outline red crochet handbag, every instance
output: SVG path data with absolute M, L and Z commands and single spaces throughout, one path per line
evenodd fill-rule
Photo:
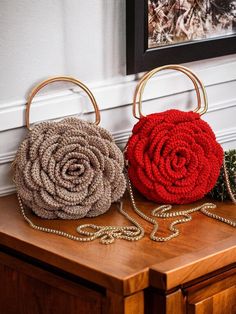
M 202 83 L 196 75 L 186 67 L 175 65 L 167 65 L 155 69 L 145 74 L 138 84 L 135 93 L 133 107 L 133 116 L 139 120 L 133 128 L 132 134 L 127 144 L 126 153 L 126 158 L 128 161 L 128 174 L 132 183 L 146 198 L 159 203 L 178 204 L 190 203 L 202 198 L 213 188 L 217 180 L 223 160 L 223 150 L 216 140 L 215 135 L 208 123 L 202 120 L 201 117 L 207 110 L 207 98 L 205 89 Z M 151 114 L 146 116 L 142 113 L 142 98 L 143 92 L 148 80 L 155 74 L 163 69 L 172 69 L 180 71 L 187 75 L 192 81 L 196 91 L 198 102 L 198 106 L 196 110 L 188 112 L 172 109 L 164 112 Z M 201 108 L 201 99 L 200 90 L 204 101 L 204 108 Z M 138 109 L 138 116 L 135 109 Z

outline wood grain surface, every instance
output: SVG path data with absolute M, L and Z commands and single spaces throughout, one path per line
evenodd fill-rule
M 108 291 L 107 296 L 105 311 L 105 313 L 110 314 L 116 314 L 120 313 L 125 314 L 144 314 L 144 292 L 142 291 L 136 293 L 129 296 L 123 297 L 120 295 L 110 291 Z
M 187 299 L 187 309 L 190 314 L 200 314 L 209 313 L 220 314 L 224 313 L 231 314 L 236 314 L 236 269 L 232 267 L 232 269 L 194 285 L 184 289 L 184 293 Z
M 130 295 L 146 288 L 150 285 L 168 290 L 178 286 L 232 264 L 236 261 L 236 230 L 227 225 L 209 218 L 200 213 L 193 214 L 193 220 L 186 224 L 178 225 L 182 235 L 168 242 L 157 243 L 150 240 L 149 235 L 152 229 L 152 225 L 141 219 L 137 219 L 145 229 L 146 233 L 145 237 L 137 242 L 129 242 L 122 240 L 116 240 L 114 244 L 108 245 L 99 244 L 99 240 L 89 243 L 80 243 L 54 235 L 36 231 L 29 227 L 20 214 L 16 195 L 0 198 L 0 244 L 60 269 L 100 285 L 115 293 L 122 295 Z M 81 224 L 88 223 L 93 223 L 101 225 L 127 225 L 131 224 L 117 211 L 117 206 L 113 205 L 107 213 L 99 217 L 74 221 L 68 221 L 56 220 L 50 221 L 39 219 L 28 210 L 28 214 L 34 222 L 41 225 L 66 231 L 76 235 L 76 227 Z M 218 207 L 215 212 L 225 217 L 236 219 L 236 207 L 231 203 L 217 203 Z M 137 205 L 146 213 L 150 215 L 151 211 L 156 205 L 143 199 L 140 195 L 136 195 Z M 167 227 L 171 219 L 164 221 L 159 220 L 160 224 L 159 234 L 166 235 L 168 231 Z M 137 218 L 131 207 L 128 197 L 124 203 L 124 209 L 130 213 L 133 217 Z M 189 204 L 184 206 L 176 206 L 175 209 L 190 208 Z M 192 205 L 203 204 L 202 200 Z
M 214 295 L 206 299 L 203 299 L 193 304 L 188 304 L 187 308 L 189 314 L 227 314 L 235 314 L 236 312 L 236 285 L 225 290 L 221 291 Z

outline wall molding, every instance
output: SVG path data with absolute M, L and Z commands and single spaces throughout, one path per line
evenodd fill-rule
M 93 112 L 92 107 L 84 93 L 81 93 L 77 87 L 73 88 L 54 92 L 36 97 L 32 109 L 32 121 L 36 122 L 48 119 L 53 119 L 65 116 Z M 132 102 L 134 92 L 139 76 L 125 77 L 119 81 L 113 81 L 112 79 L 110 84 L 103 85 L 99 84 L 88 84 L 94 94 L 99 106 L 100 110 L 105 110 L 122 106 L 133 103 Z M 154 99 L 187 92 L 193 90 L 191 81 L 186 80 L 186 77 L 178 72 L 169 71 L 165 71 L 157 77 L 154 77 L 149 83 L 146 88 L 143 100 L 146 101 Z M 236 60 L 234 59 L 227 63 L 218 62 L 205 66 L 191 67 L 202 80 L 207 88 L 219 84 L 230 82 L 236 80 Z M 11 102 L 7 102 L 0 105 L 0 131 L 4 131 L 25 126 L 24 113 L 26 100 L 22 99 Z M 214 105 L 209 108 L 209 111 L 219 110 L 225 108 L 225 106 L 232 106 L 236 99 L 232 99 L 223 103 Z
M 210 100 L 208 114 L 205 118 L 211 122 L 218 122 L 212 119 L 222 119 L 222 129 L 215 134 L 220 144 L 226 144 L 225 147 L 234 147 L 236 142 L 236 128 L 233 115 L 236 109 L 236 99 L 234 91 L 236 87 L 236 59 L 234 55 L 227 63 L 225 60 L 207 62 L 193 63 L 188 66 L 195 71 L 205 84 Z M 130 114 L 131 110 L 130 106 L 135 88 L 140 75 L 129 76 L 96 83 L 88 85 L 94 94 L 101 111 L 104 110 L 102 116 L 106 119 L 112 119 L 109 123 L 105 120 L 105 124 L 112 125 L 114 140 L 121 148 L 125 145 L 131 133 L 131 129 L 132 123 Z M 15 192 L 15 188 L 10 178 L 10 163 L 14 160 L 16 152 L 15 150 L 24 133 L 24 121 L 25 99 L 21 99 L 14 101 L 0 104 L 0 129 L 1 133 L 0 154 L 0 197 Z M 92 107 L 88 99 L 84 93 L 79 92 L 78 87 L 71 89 L 65 89 L 58 91 L 54 90 L 47 94 L 36 97 L 32 109 L 32 122 L 38 122 L 43 120 L 60 118 L 65 116 L 93 112 Z M 188 93 L 193 91 L 192 84 L 182 75 L 177 72 L 167 71 L 163 71 L 157 78 L 153 78 L 148 84 L 142 101 L 150 102 L 150 106 L 154 105 L 150 100 L 163 98 L 163 103 L 168 104 L 176 100 L 180 106 L 183 102 L 181 101 L 191 101 L 193 92 L 190 96 Z M 117 114 L 113 118 L 112 108 Z M 124 113 L 124 121 L 121 120 Z
M 236 140 L 236 127 L 234 128 L 226 129 L 221 131 L 215 132 L 216 137 L 217 141 L 221 144 L 223 144 L 234 141 Z M 114 138 L 116 143 L 120 146 L 126 144 L 131 134 L 131 129 L 128 130 L 128 129 L 121 132 L 117 132 L 113 133 Z
M 0 154 L 0 165 L 2 164 L 9 163 L 13 161 L 15 157 L 16 151 L 11 151 L 9 152 Z
M 232 98 L 221 102 L 217 102 L 213 104 L 210 105 L 207 111 L 207 113 L 223 110 L 234 107 L 236 107 L 236 98 Z
M 215 132 L 217 140 L 220 144 L 222 144 L 236 140 L 236 127 L 234 128 L 226 129 L 221 131 Z M 112 134 L 116 143 L 118 146 L 122 146 L 127 143 L 132 131 L 132 129 L 126 129 L 124 130 L 112 133 Z M 11 151 L 11 152 L 0 154 L 0 165 L 3 164 L 11 163 L 14 159 L 15 157 L 16 151 Z
M 236 126 L 235 128 L 225 129 L 226 130 L 216 132 L 216 136 L 218 141 L 220 144 L 224 144 L 229 142 L 236 141 Z M 117 145 L 118 145 L 123 148 L 131 134 L 131 129 L 128 129 L 117 132 L 113 132 L 113 136 Z M 0 154 L 0 166 L 8 168 L 10 167 L 10 163 L 14 160 L 16 152 L 17 151 L 13 151 L 11 152 L 3 154 Z M 14 193 L 16 189 L 15 188 L 14 184 L 9 184 L 4 186 L 0 186 L 0 197 L 8 195 Z
M 0 187 L 0 197 L 1 197 L 14 193 L 16 190 L 15 186 L 13 185 L 10 185 L 6 186 Z
M 217 139 L 220 144 L 224 144 L 229 142 L 236 141 L 236 127 L 234 128 L 228 129 L 216 132 L 216 137 Z
M 227 129 L 222 131 L 216 132 L 216 136 L 219 143 L 222 144 L 234 141 L 236 141 L 236 126 L 235 128 Z M 121 147 L 125 145 L 131 133 L 131 129 L 127 130 L 129 129 L 118 132 L 114 132 L 113 135 L 116 143 Z M 16 152 L 11 152 L 4 154 L 0 154 L 0 164 L 3 164 L 4 167 L 9 167 L 8 163 L 10 163 L 14 160 Z M 13 193 L 16 191 L 15 186 L 10 184 L 10 185 L 3 186 L 1 187 L 0 185 L 0 197 L 8 195 Z

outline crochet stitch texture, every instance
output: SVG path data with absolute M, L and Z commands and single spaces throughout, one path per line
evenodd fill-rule
M 116 145 L 110 133 L 104 129 L 91 123 L 75 118 L 66 118 L 59 122 L 44 122 L 34 126 L 32 130 L 21 144 L 19 148 L 13 165 L 14 175 L 14 179 L 19 195 L 24 203 L 34 211 L 34 213 L 43 218 L 52 219 L 56 218 L 69 219 L 74 219 L 97 216 L 106 212 L 110 207 L 112 202 L 119 200 L 122 196 L 126 187 L 126 181 L 123 172 L 124 165 L 123 154 Z
M 128 173 L 132 183 L 143 195 L 149 199 L 159 203 L 178 204 L 190 203 L 202 198 L 213 188 L 218 178 L 223 160 L 223 151 L 220 145 L 216 141 L 215 135 L 209 125 L 201 119 L 199 113 L 189 112 L 184 112 L 177 110 L 168 110 L 162 113 L 151 114 L 145 117 L 140 118 L 139 122 L 133 128 L 132 135 L 128 141 L 126 157 L 129 163 Z

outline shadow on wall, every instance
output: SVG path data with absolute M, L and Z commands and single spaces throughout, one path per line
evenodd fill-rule
M 103 0 L 103 8 L 102 12 L 103 16 L 103 34 L 106 36 L 103 36 L 103 56 L 105 61 L 103 64 L 103 68 L 105 77 L 112 77 L 112 67 L 116 68 L 119 75 L 126 76 L 126 27 L 125 0 L 109 1 L 111 0 Z
M 64 50 L 65 70 L 68 75 L 75 76 L 86 83 L 104 81 L 108 79 L 114 79 L 118 77 L 126 75 L 125 70 L 126 57 L 125 46 L 125 0 L 98 0 L 94 1 L 72 0 L 64 0 L 62 5 L 64 42 Z

